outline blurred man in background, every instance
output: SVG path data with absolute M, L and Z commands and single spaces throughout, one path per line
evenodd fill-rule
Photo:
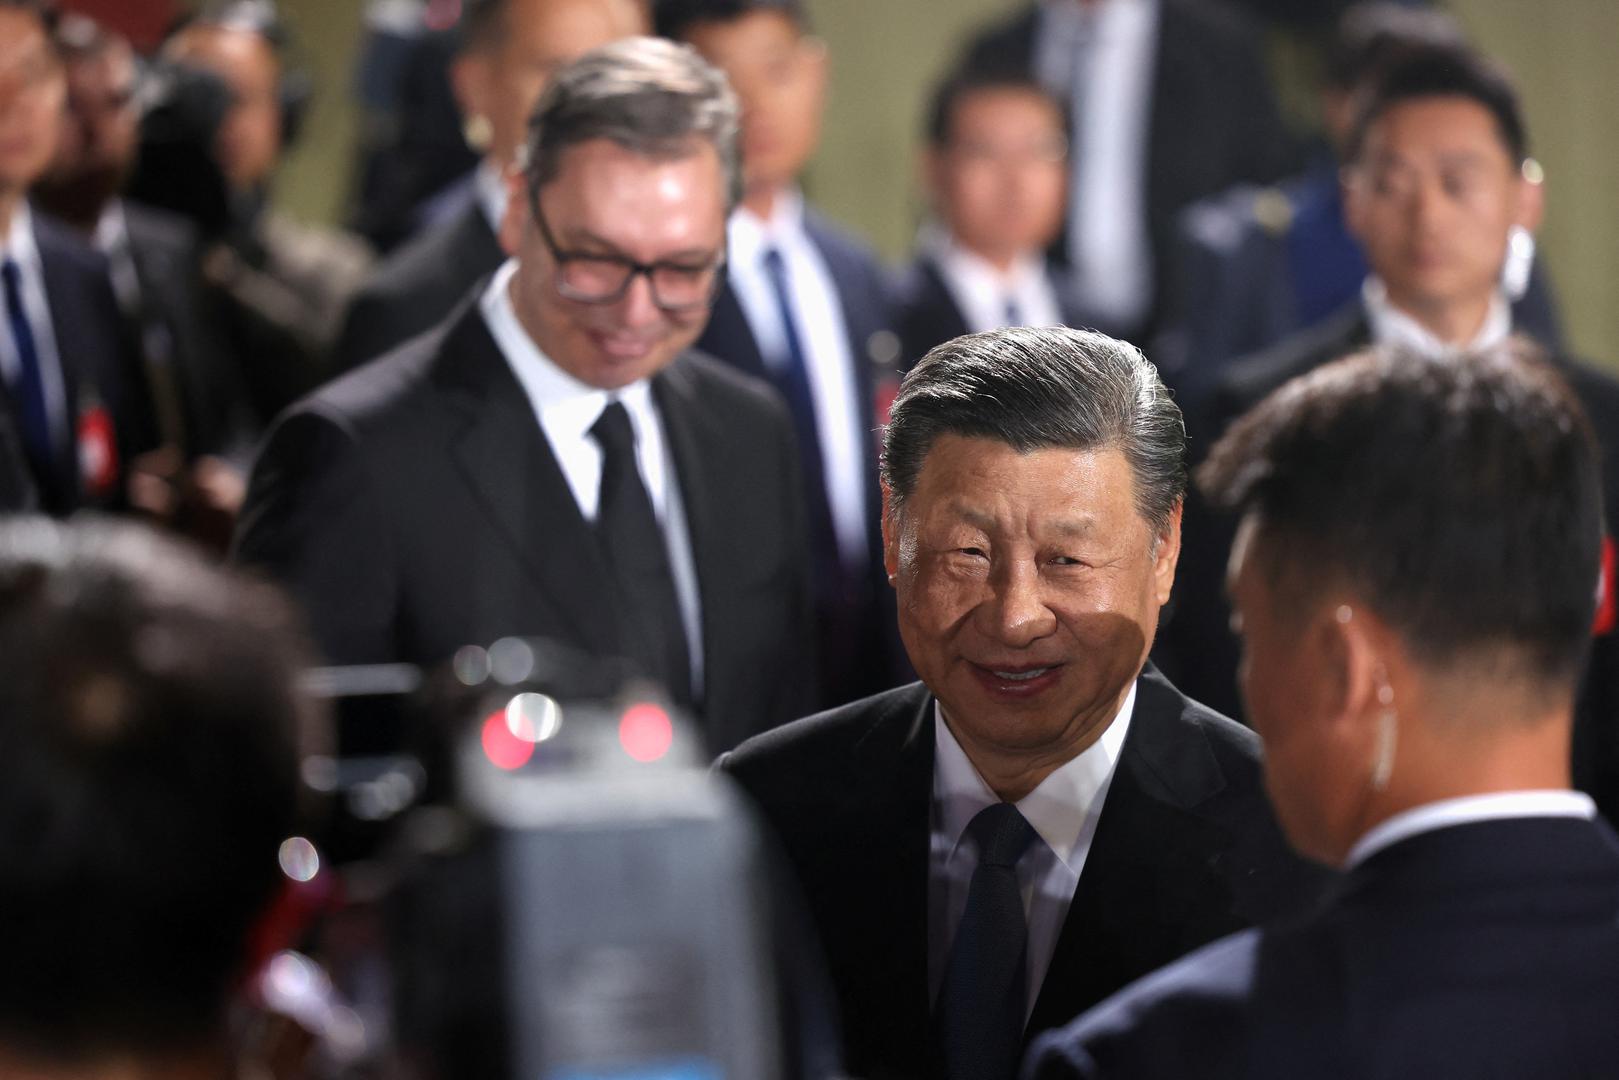
M 1465 358 L 1425 356 L 1396 346 L 1346 360 L 1289 383 L 1241 419 L 1217 445 L 1198 476 L 1212 500 L 1242 515 L 1230 580 L 1244 641 L 1243 691 L 1264 746 L 1266 785 L 1293 846 L 1348 871 L 1344 885 L 1318 913 L 1298 922 L 1235 936 L 1143 981 L 1036 1049 L 1029 1077 L 1181 1078 L 1595 1076 L 1612 1071 L 1619 1042 L 1619 842 L 1587 796 L 1568 790 L 1572 713 L 1594 608 L 1592 591 L 1603 533 L 1601 459 L 1587 419 L 1556 371 L 1505 346 Z
M 1083 322 L 1128 340 L 1142 341 L 1158 319 L 1162 283 L 1171 279 L 1175 215 L 1187 204 L 1243 181 L 1272 180 L 1292 165 L 1291 141 L 1280 121 L 1257 34 L 1231 11 L 1204 0 L 1044 0 L 981 32 L 968 46 L 969 64 L 1022 68 L 1070 107 L 1069 195 L 1066 230 L 1052 251 L 1074 273 L 1075 303 L 1087 314 Z
M 1240 185 L 1187 208 L 1179 223 L 1174 281 L 1168 284 L 1169 325 L 1154 343 L 1153 356 L 1184 408 L 1196 412 L 1232 361 L 1257 352 L 1336 313 L 1357 296 L 1368 270 L 1362 249 L 1345 222 L 1341 165 L 1352 132 L 1358 96 L 1370 91 L 1386 68 L 1414 49 L 1466 47 L 1465 35 L 1453 16 L 1435 9 L 1388 2 L 1360 3 L 1345 12 L 1326 50 L 1320 98 L 1325 144 L 1307 171 L 1273 186 Z M 1560 345 L 1557 314 L 1543 270 L 1534 260 L 1531 233 L 1519 229 L 1503 268 L 1503 287 L 1513 305 L 1514 323 L 1550 348 Z
M 559 69 L 590 50 L 614 40 L 647 32 L 649 25 L 643 0 L 466 0 L 459 25 L 460 47 L 450 72 L 469 142 L 484 155 L 474 174 L 443 219 L 407 243 L 380 264 L 350 305 L 335 352 L 336 364 L 344 370 L 374 358 L 440 322 L 479 280 L 493 272 L 505 258 L 496 235 L 506 210 L 506 171 L 514 166 L 524 139 L 526 122 L 542 90 Z
M 5 317 L 0 329 L 0 404 L 7 412 L 40 509 L 61 516 L 83 506 L 122 507 L 126 462 L 153 446 L 152 418 L 138 379 L 135 360 L 124 339 L 105 260 L 68 229 L 31 209 L 27 192 L 50 165 L 60 134 L 67 85 L 51 33 L 55 8 L 41 0 L 0 0 L 0 309 Z
M 0 1075 L 55 1080 L 216 1080 L 259 1073 L 240 1072 L 227 1016 L 243 981 L 261 961 L 250 942 L 284 886 L 277 851 L 298 825 L 298 752 L 317 750 L 322 719 L 294 687 L 304 657 L 290 630 L 290 611 L 268 587 L 226 574 L 146 529 L 102 521 L 61 526 L 37 517 L 0 522 L 0 924 L 6 928 L 7 962 L 0 966 Z
M 929 112 L 923 174 L 934 219 L 923 227 L 917 256 L 899 284 L 895 310 L 907 368 L 934 346 L 962 334 L 1009 326 L 1078 325 L 1082 315 L 1073 305 L 1067 270 L 1047 260 L 1046 250 L 1061 229 L 1067 178 L 1067 127 L 1063 105 L 1024 73 L 960 69 L 949 74 L 936 90 Z
M 107 257 L 126 335 L 141 352 L 140 374 L 152 407 L 160 449 L 137 460 L 131 494 L 134 505 L 164 520 L 226 538 L 245 486 L 240 466 L 224 459 L 246 457 L 253 429 L 239 369 L 224 340 L 202 282 L 197 231 L 185 218 L 126 199 L 121 194 L 135 167 L 141 138 L 136 59 L 128 43 L 84 16 L 66 15 L 55 32 L 67 79 L 67 112 L 55 159 L 33 193 L 36 203 L 75 227 Z M 201 519 L 216 518 L 211 530 Z
M 228 221 L 204 261 L 208 279 L 222 294 L 230 348 L 239 356 L 260 424 L 267 425 L 277 412 L 326 378 L 328 353 L 336 337 L 346 305 L 370 266 L 370 252 L 357 238 L 337 230 L 298 223 L 270 208 L 270 188 L 281 158 L 295 138 L 310 98 L 309 86 L 289 62 L 290 32 L 269 0 L 224 0 L 207 6 L 170 37 L 163 50 L 165 60 L 213 75 L 228 89 L 229 103 L 214 139 L 214 154 L 228 192 Z
M 771 380 L 787 402 L 795 423 L 809 527 L 822 705 L 836 704 L 891 686 L 901 676 L 880 566 L 879 499 L 876 476 L 878 394 L 890 395 L 898 348 L 883 270 L 867 247 L 814 212 L 797 185 L 818 144 L 829 74 L 825 43 L 811 36 L 806 5 L 800 0 L 658 0 L 653 9 L 657 33 L 692 45 L 725 73 L 743 103 L 743 202 L 729 221 L 726 281 L 698 347 L 742 371 Z

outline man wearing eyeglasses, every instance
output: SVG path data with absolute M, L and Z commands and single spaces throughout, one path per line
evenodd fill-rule
M 594 656 L 622 658 L 701 716 L 716 750 L 806 710 L 812 659 L 801 644 L 807 617 L 805 534 L 789 416 L 767 387 L 692 351 L 723 273 L 726 217 L 737 196 L 737 105 L 722 76 L 687 48 L 634 37 L 596 50 L 562 71 L 535 109 L 523 169 L 512 171 L 500 240 L 511 258 L 435 330 L 306 399 L 277 422 L 253 475 L 239 538 L 239 558 L 266 567 L 304 603 L 318 643 L 331 663 L 443 662 L 461 647 L 511 635 L 550 637 Z

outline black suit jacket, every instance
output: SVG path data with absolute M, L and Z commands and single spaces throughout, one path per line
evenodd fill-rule
M 935 259 L 925 254 L 917 257 L 896 282 L 893 305 L 902 346 L 903 366 L 907 371 L 935 346 L 968 332 L 966 321 Z M 1065 326 L 1085 327 L 1084 315 L 1073 302 L 1074 293 L 1068 272 L 1060 265 L 1052 264 L 1047 266 Z
M 10 412 L 6 409 L 0 409 L 0 514 L 30 511 L 37 507 L 38 498 L 18 434 L 15 430 Z
M 1619 1055 L 1619 842 L 1606 824 L 1575 819 L 1519 818 L 1460 825 L 1418 835 L 1375 854 L 1349 874 L 1323 911 L 1303 922 L 1242 934 L 1208 948 L 1132 987 L 1034 1050 L 1026 1075 L 1031 1080 L 1110 1077 L 1280 1080 L 1293 1078 L 1411 1080 L 1447 1077 L 1489 1079 L 1611 1077 Z
M 1272 180 L 1284 175 L 1297 156 L 1279 115 L 1256 33 L 1232 11 L 1197 0 L 1161 0 L 1147 136 L 1146 205 L 1151 246 L 1159 280 L 1163 281 L 1173 255 L 1176 213 L 1195 200 L 1244 181 Z M 1032 5 L 1006 21 L 992 26 L 968 44 L 968 63 L 1032 72 L 1040 19 L 1038 5 Z M 1059 237 L 1051 250 L 1055 259 L 1066 262 L 1067 240 Z
M 850 1073 L 873 1080 L 927 1076 L 930 1040 L 927 925 L 931 799 L 934 755 L 934 697 L 919 682 L 795 723 L 749 741 L 719 763 L 753 795 L 793 865 L 825 949 L 842 1013 Z M 1140 678 L 1133 718 L 1084 869 L 1027 1028 L 1031 1035 L 1064 1022 L 1129 982 L 1206 942 L 1301 903 L 1321 874 L 1288 853 L 1261 788 L 1256 736 L 1190 700 L 1150 667 Z
M 477 199 L 472 186 L 468 184 L 463 208 L 442 222 L 426 230 L 383 260 L 351 302 L 333 353 L 333 370 L 346 371 L 377 357 L 443 321 L 476 282 L 500 266 L 505 257 Z
M 812 211 L 805 211 L 804 229 L 830 269 L 845 320 L 858 410 L 857 430 L 867 434 L 861 447 L 866 483 L 868 575 L 853 586 L 855 595 L 834 599 L 818 594 L 823 632 L 816 644 L 823 670 L 820 706 L 841 702 L 890 686 L 910 676 L 894 631 L 892 595 L 882 568 L 880 525 L 881 500 L 878 473 L 879 426 L 887 421 L 881 402 L 896 390 L 899 343 L 889 305 L 890 287 L 880 264 L 865 245 Z M 766 364 L 735 293 L 728 284 L 722 288 L 696 347 L 745 374 L 768 379 Z
M 238 532 L 238 558 L 266 569 L 302 602 L 326 659 L 334 663 L 445 662 L 457 648 L 515 634 L 551 638 L 601 658 L 625 655 L 605 557 L 576 502 L 520 384 L 490 335 L 474 298 L 438 331 L 338 380 L 295 406 L 275 423 L 255 468 Z M 809 680 L 800 640 L 807 624 L 803 537 L 790 422 L 769 390 L 689 352 L 653 378 L 652 389 L 668 438 L 688 525 L 700 591 L 706 732 L 719 749 L 798 714 L 809 699 Z
M 138 336 L 155 327 L 167 336 L 183 426 L 182 449 L 190 456 L 205 454 L 245 454 L 256 434 L 240 367 L 226 342 L 218 313 L 201 278 L 199 241 L 194 226 L 177 215 L 125 200 L 122 206 L 132 258 L 139 284 L 142 310 L 136 314 L 134 333 Z
M 133 456 L 155 445 L 150 411 L 138 373 L 131 340 L 126 336 L 103 257 L 67 227 L 34 209 L 31 216 L 63 382 L 66 423 L 57 431 L 49 469 L 29 472 L 40 510 L 62 516 L 84 507 L 114 509 L 124 506 L 123 465 Z M 81 436 L 106 431 L 110 437 L 104 445 L 113 452 L 110 460 L 86 463 L 82 458 Z M 15 404 L 6 389 L 0 385 L 0 407 L 8 411 L 14 433 L 19 433 Z
M 1159 636 L 1155 657 L 1187 691 L 1233 713 L 1240 708 L 1235 675 L 1241 647 L 1231 632 L 1223 582 L 1236 525 L 1229 515 L 1215 512 L 1193 491 L 1188 495 L 1183 522 L 1183 542 L 1172 611 Z M 1187 416 L 1192 458 L 1200 458 L 1230 423 L 1285 382 L 1370 344 L 1370 327 L 1363 304 L 1358 299 L 1328 319 L 1262 353 L 1233 364 L 1215 390 L 1207 410 Z M 1576 714 L 1574 767 L 1576 785 L 1592 794 L 1607 815 L 1619 815 L 1619 635 L 1611 632 L 1595 638 Z M 1604 509 L 1608 536 L 1619 539 L 1619 381 L 1564 356 L 1552 361 L 1573 389 L 1592 421 L 1602 454 Z

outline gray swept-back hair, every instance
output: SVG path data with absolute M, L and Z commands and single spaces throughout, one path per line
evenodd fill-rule
M 1136 509 L 1158 536 L 1187 489 L 1183 416 L 1153 367 L 1136 347 L 1096 332 L 1061 328 L 1007 328 L 955 338 L 933 349 L 907 375 L 893 405 L 884 438 L 882 476 L 896 510 L 912 495 L 926 455 L 939 437 L 947 435 L 994 439 L 1024 453 L 1047 448 L 1121 451 L 1132 468 Z
M 531 195 L 559 175 L 563 153 L 576 145 L 602 138 L 648 158 L 681 158 L 691 153 L 693 143 L 706 141 L 716 149 L 726 178 L 727 213 L 741 200 L 742 182 L 738 142 L 740 106 L 723 73 L 706 62 L 691 47 L 652 37 L 631 37 L 597 48 L 562 69 L 539 99 L 529 121 L 523 168 Z

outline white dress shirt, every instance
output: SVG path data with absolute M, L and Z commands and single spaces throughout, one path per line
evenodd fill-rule
M 1070 153 L 1070 196 L 1068 212 L 1068 251 L 1082 303 L 1102 320 L 1124 327 L 1143 320 L 1153 300 L 1153 264 L 1147 208 L 1149 138 L 1160 10 L 1158 0 L 1101 0 L 1086 6 L 1074 0 L 1045 0 L 1039 11 L 1035 65 L 1042 84 L 1071 107 L 1077 137 Z
M 1014 804 L 1040 837 L 1018 862 L 1017 871 L 1028 926 L 1026 1018 L 1032 1012 L 1086 861 L 1133 712 L 1137 689 L 1133 682 L 1117 715 L 1094 744 L 1047 776 L 1032 792 Z M 979 774 L 951 732 L 937 703 L 935 710 L 935 759 L 932 796 L 928 924 L 930 1001 L 937 999 L 950 949 L 965 908 L 970 881 L 977 864 L 977 852 L 965 828 L 979 812 L 1000 800 Z
M 700 693 L 703 683 L 701 615 L 696 569 L 677 477 L 665 432 L 647 379 L 611 392 L 587 385 L 564 371 L 539 349 L 518 321 L 508 293 L 516 268 L 516 260 L 508 260 L 495 274 L 481 297 L 481 308 L 490 332 L 523 388 L 583 517 L 593 524 L 598 514 L 603 455 L 590 430 L 612 399 L 624 404 L 635 435 L 637 467 L 664 535 L 691 660 L 693 690 Z
M 809 370 L 807 374 L 814 401 L 827 499 L 840 555 L 845 566 L 854 572 L 864 566 L 867 558 L 867 484 L 864 448 L 872 434 L 861 429 L 862 412 L 849 335 L 836 285 L 826 262 L 804 229 L 804 205 L 800 194 L 790 191 L 777 196 L 770 218 L 764 221 L 745 208 L 735 210 L 728 225 L 728 278 L 766 365 L 777 370 L 788 363 L 789 351 L 775 291 L 763 260 L 768 249 L 780 250 L 791 286 L 794 319 Z
M 1368 319 L 1372 340 L 1377 346 L 1397 346 L 1407 348 L 1427 357 L 1440 358 L 1492 347 L 1506 340 L 1511 332 L 1511 311 L 1505 296 L 1499 291 L 1493 296 L 1484 322 L 1473 339 L 1464 346 L 1452 345 L 1441 340 L 1415 319 L 1399 309 L 1389 300 L 1385 285 L 1374 275 L 1369 275 L 1363 283 L 1362 296 Z
M 1008 305 L 1015 305 L 1019 318 L 1016 325 L 1039 327 L 1064 325 L 1060 305 L 1049 275 L 1044 253 L 1033 253 L 1019 256 L 1004 273 L 981 257 L 963 247 L 944 228 L 932 227 L 923 231 L 920 246 L 933 260 L 956 307 L 961 313 L 968 332 L 983 332 L 1008 325 Z
M 1353 868 L 1377 852 L 1416 835 L 1462 824 L 1513 818 L 1558 817 L 1594 819 L 1597 812 L 1593 800 L 1585 794 L 1568 790 L 1526 790 L 1468 796 L 1432 802 L 1391 816 L 1364 834 L 1351 849 L 1345 861 L 1345 869 Z
M 65 437 L 74 437 L 68 426 L 65 383 L 43 278 L 43 265 L 33 231 L 31 212 L 26 200 L 20 200 L 15 208 L 8 232 L 0 237 L 0 263 L 12 259 L 19 266 L 19 286 L 24 310 L 35 345 L 46 402 L 47 413 L 53 440 L 59 445 Z M 8 388 L 14 386 L 21 373 L 20 359 L 8 312 L 4 310 L 4 295 L 0 292 L 0 374 Z

